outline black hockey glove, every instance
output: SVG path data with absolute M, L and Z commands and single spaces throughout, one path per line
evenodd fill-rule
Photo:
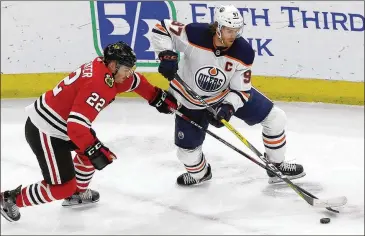
M 224 126 L 224 124 L 219 120 L 224 119 L 228 122 L 234 113 L 234 107 L 230 104 L 224 103 L 226 104 L 222 104 L 216 109 L 217 111 L 217 117 L 210 116 L 212 117 L 211 118 L 209 121 L 210 124 L 218 128 L 220 128 Z
M 101 170 L 107 165 L 113 162 L 114 158 L 115 160 L 116 158 L 115 154 L 110 151 L 109 148 L 105 147 L 97 138 L 95 142 L 95 143 L 86 149 L 84 153 L 90 160 L 95 169 L 100 170 Z
M 156 88 L 156 95 L 153 100 L 149 102 L 149 104 L 157 109 L 160 113 L 171 114 L 172 112 L 170 109 L 170 108 L 177 109 L 177 102 L 175 98 L 169 93 L 159 88 Z
M 178 54 L 170 50 L 166 50 L 159 53 L 158 56 L 161 62 L 160 63 L 158 68 L 158 72 L 164 76 L 164 77 L 170 81 L 173 80 L 178 69 Z

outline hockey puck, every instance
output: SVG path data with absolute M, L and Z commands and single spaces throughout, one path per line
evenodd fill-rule
M 321 218 L 320 221 L 320 223 L 324 224 L 328 224 L 330 222 L 330 218 Z

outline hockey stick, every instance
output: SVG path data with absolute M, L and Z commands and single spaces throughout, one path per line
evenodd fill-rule
M 249 158 L 248 155 L 226 142 L 222 142 L 224 143 L 240 153 L 251 160 L 254 160 L 254 162 L 278 177 L 288 184 L 294 191 L 311 205 L 317 207 L 326 207 L 326 209 L 334 212 L 339 213 L 340 212 L 331 208 L 332 207 L 342 206 L 348 202 L 345 196 L 325 200 L 321 200 L 302 188 L 296 185 L 292 182 L 279 171 L 274 165 L 270 163 L 268 159 L 264 156 L 251 144 L 232 126 L 224 119 L 221 119 L 221 122 L 232 132 L 251 150 L 264 162 L 270 167 L 268 167 L 258 162 L 251 157 Z M 216 111 L 210 106 L 183 81 L 177 73 L 175 79 L 182 84 L 189 93 L 201 102 L 206 108 L 209 111 L 216 116 Z M 210 135 L 214 134 L 207 130 L 205 131 Z M 215 137 L 216 135 L 212 137 L 214 137 L 221 141 L 223 139 Z M 193 124 L 199 128 L 195 122 L 191 124 Z M 187 119 L 182 116 L 181 117 L 186 120 Z M 187 120 L 187 121 L 191 123 L 191 120 Z M 204 130 L 201 126 L 200 129 Z
M 224 126 L 228 128 L 231 132 L 235 134 L 236 137 L 242 142 L 252 151 L 258 156 L 261 158 L 262 156 L 264 159 L 264 156 L 250 143 L 228 122 L 224 119 L 219 120 L 224 124 Z M 176 74 L 175 79 L 183 85 L 186 90 L 188 90 L 189 94 L 193 96 L 198 100 L 199 100 L 202 105 L 204 105 L 207 110 L 212 113 L 215 117 L 217 116 L 217 112 L 208 104 L 194 91 L 187 85 L 185 81 L 184 82 L 178 74 Z M 262 159 L 263 161 L 265 160 L 263 159 Z
M 216 139 L 232 149 L 245 157 L 276 176 L 284 181 L 301 197 L 309 204 L 315 207 L 319 207 L 321 208 L 326 207 L 327 210 L 337 213 L 340 212 L 331 208 L 332 207 L 338 207 L 346 204 L 347 200 L 346 198 L 342 197 L 326 199 L 319 199 L 305 190 L 291 182 L 290 180 L 282 176 L 282 174 L 273 170 L 267 166 L 261 163 L 254 158 L 237 148 L 217 135 L 209 130 L 204 128 L 195 122 L 190 119 L 179 111 L 172 108 L 169 109 L 183 119 L 188 122 L 207 133 Z

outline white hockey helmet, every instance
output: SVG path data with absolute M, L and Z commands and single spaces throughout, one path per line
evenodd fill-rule
M 237 37 L 239 37 L 242 33 L 243 28 L 244 24 L 244 20 L 238 9 L 235 6 L 231 5 L 222 5 L 217 7 L 216 6 L 214 13 L 214 21 L 218 23 L 218 24 L 217 30 L 218 36 L 221 40 L 221 30 L 222 26 L 225 26 L 231 28 L 240 29 L 238 33 L 237 32 Z

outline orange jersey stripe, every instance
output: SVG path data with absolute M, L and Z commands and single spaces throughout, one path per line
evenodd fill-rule
M 246 93 L 242 91 L 241 90 L 242 95 L 248 100 L 250 96 L 250 94 Z
M 157 30 L 159 30 L 167 34 L 168 34 L 168 33 L 162 25 L 158 24 L 155 25 L 155 26 Z
M 180 83 L 179 84 L 176 80 L 172 80 L 172 82 L 171 83 L 176 86 L 179 91 L 182 92 L 182 93 L 186 99 L 190 101 L 192 103 L 198 105 L 200 105 L 200 102 L 198 102 L 187 93 Z
M 238 59 L 227 55 L 223 55 L 223 56 L 235 61 L 241 64 L 242 64 L 247 67 L 251 67 L 253 65 L 251 64 L 246 64 L 242 61 Z M 203 47 L 190 42 L 190 41 L 188 42 L 191 46 L 196 47 L 200 49 L 208 51 L 213 52 L 213 50 L 209 48 Z
M 208 48 L 203 47 L 190 42 L 189 40 L 189 44 L 193 46 L 194 47 L 196 47 L 200 49 L 208 51 L 213 52 L 213 50 Z
M 176 89 L 177 89 L 183 94 L 186 99 L 192 103 L 197 105 L 201 105 L 200 101 L 192 97 L 184 88 L 178 81 L 174 80 L 171 83 L 177 87 Z M 206 101 L 209 105 L 209 103 L 213 103 L 217 101 L 218 101 L 225 96 L 230 92 L 229 89 L 226 89 L 226 90 L 222 92 L 216 96 L 211 98 L 205 99 L 203 100 Z

